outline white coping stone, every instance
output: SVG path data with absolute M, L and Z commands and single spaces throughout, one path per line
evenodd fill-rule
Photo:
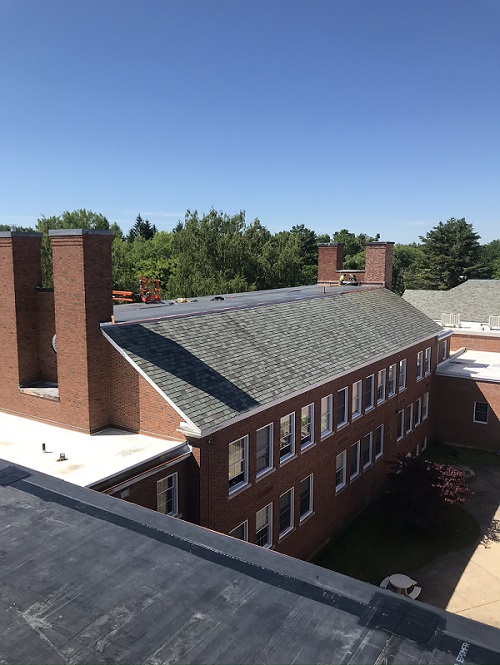
M 21 465 L 73 483 L 80 486 L 90 486 L 184 445 L 183 441 L 166 440 L 128 432 L 116 429 L 108 429 L 91 435 L 0 412 L 0 457 L 12 463 Z M 61 453 L 65 453 L 66 461 L 57 461 Z M 41 451 L 43 442 L 46 447 L 46 452 Z
M 471 350 L 467 350 L 462 353 L 453 355 L 446 361 L 439 364 L 436 371 L 437 375 L 451 376 L 460 378 L 464 378 L 481 381 L 500 382 L 500 353 Z

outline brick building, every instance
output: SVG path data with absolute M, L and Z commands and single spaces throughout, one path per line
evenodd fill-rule
M 361 286 L 336 286 L 342 265 L 342 245 L 320 245 L 318 286 L 206 298 L 182 304 L 126 305 L 111 309 L 111 234 L 100 230 L 50 231 L 54 263 L 54 292 L 40 290 L 40 234 L 0 233 L 0 276 L 7 287 L 1 294 L 0 350 L 4 379 L 0 386 L 0 408 L 11 431 L 3 458 L 70 479 L 80 473 L 77 483 L 300 558 L 307 558 L 370 501 L 381 488 L 390 462 L 397 453 L 420 452 L 434 436 L 440 406 L 436 396 L 436 366 L 448 356 L 447 331 L 390 290 L 393 243 L 368 243 Z M 21 448 L 26 418 L 32 419 L 30 427 L 52 427 L 42 432 L 52 451 L 60 440 L 54 426 L 79 439 L 61 461 Z M 43 434 L 31 430 L 30 444 Z

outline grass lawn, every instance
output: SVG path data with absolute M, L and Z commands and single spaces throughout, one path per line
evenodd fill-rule
M 474 518 L 461 506 L 449 506 L 449 513 L 445 528 L 440 533 L 430 534 L 407 527 L 396 529 L 388 522 L 378 504 L 373 504 L 366 509 L 347 526 L 343 532 L 318 554 L 313 563 L 364 581 L 377 585 L 388 575 L 398 572 L 408 574 L 418 569 L 435 558 L 447 552 L 463 548 L 475 542 L 480 536 L 480 527 Z
M 500 456 L 492 452 L 440 444 L 436 446 L 430 446 L 424 451 L 423 456 L 430 461 L 437 463 L 452 464 L 462 464 L 470 467 L 474 470 L 474 465 L 500 466 Z

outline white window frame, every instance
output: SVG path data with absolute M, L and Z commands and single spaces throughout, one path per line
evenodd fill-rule
M 407 385 L 407 362 L 406 358 L 399 361 L 399 372 L 398 387 L 398 391 L 400 392 L 405 390 Z
M 360 475 L 360 439 L 350 446 L 350 450 L 349 453 L 350 455 L 349 468 L 350 475 L 349 478 L 351 482 L 353 480 Z M 353 460 L 356 460 L 356 467 L 354 473 L 352 464 Z M 353 448 L 354 450 L 354 457 L 353 454 Z
M 428 346 L 425 350 L 424 361 L 424 375 L 427 376 L 431 373 L 432 348 Z
M 405 409 L 405 418 L 404 422 L 405 434 L 409 434 L 413 429 L 413 403 L 410 403 Z
M 389 365 L 388 374 L 388 397 L 389 399 L 395 395 L 396 393 L 397 364 L 396 363 Z M 392 388 L 390 387 L 392 383 Z
M 302 407 L 300 415 L 301 439 L 301 451 L 314 444 L 314 402 Z M 303 436 L 304 429 L 307 429 L 307 436 Z
M 330 435 L 333 431 L 333 395 L 329 394 L 321 399 L 321 439 L 323 439 Z
M 414 416 L 414 427 L 418 427 L 421 423 L 422 407 L 422 398 L 418 398 L 415 403 Z
M 346 449 L 336 456 L 335 488 L 336 493 L 342 490 L 346 485 L 347 479 L 346 460 L 347 456 L 346 453 Z M 338 476 L 340 471 L 340 477 Z
M 383 454 L 384 450 L 384 425 L 383 423 L 377 427 L 375 431 L 375 443 L 374 447 L 375 455 L 375 460 L 379 459 Z M 379 430 L 380 432 L 380 452 L 377 453 L 377 437 Z
M 228 535 L 239 540 L 246 541 L 247 543 L 248 539 L 248 520 L 246 520 L 240 524 L 232 530 L 230 531 Z M 239 528 L 243 527 L 243 538 L 238 537 L 240 536 L 234 535 Z
M 228 469 L 229 495 L 231 495 L 248 485 L 248 435 L 246 435 L 229 443 L 228 448 Z M 242 460 L 231 463 L 231 446 L 240 442 L 241 440 L 243 443 L 243 456 Z M 235 474 L 233 478 L 243 474 L 243 479 L 233 485 L 230 484 L 232 479 L 231 476 L 231 467 L 243 463 L 243 469 L 239 474 Z
M 258 478 L 267 473 L 273 469 L 273 432 L 274 428 L 273 423 L 269 423 L 269 424 L 263 427 L 256 430 L 256 477 Z M 258 453 L 258 438 L 259 432 L 263 432 L 264 430 L 268 430 L 267 445 L 268 465 L 259 470 L 257 469 Z
M 386 369 L 384 368 L 379 370 L 377 374 L 377 404 L 383 403 L 386 399 Z
M 363 389 L 362 380 L 360 380 L 353 383 L 352 388 L 352 400 L 351 398 L 352 405 L 351 420 L 354 420 L 362 415 L 362 393 Z
M 489 407 L 488 402 L 481 402 L 475 401 L 474 403 L 473 422 L 475 423 L 488 425 Z M 478 405 L 484 405 L 486 408 L 486 419 L 479 419 L 477 418 L 478 412 Z
M 364 435 L 362 439 L 361 448 L 361 461 L 363 470 L 367 469 L 368 467 L 372 465 L 373 461 L 373 433 L 371 430 L 369 433 Z M 368 462 L 364 463 L 365 440 L 368 439 L 369 444 L 368 448 L 369 456 Z
M 348 421 L 348 387 L 344 387 L 344 388 L 338 391 L 337 413 L 336 415 L 337 419 L 336 428 L 339 429 L 347 425 Z M 339 413 L 340 413 L 339 409 L 342 401 L 340 396 L 342 392 L 344 395 L 343 399 L 344 403 L 343 414 L 342 420 L 339 420 Z
M 427 447 L 427 435 L 423 440 L 421 446 L 421 451 L 419 452 L 423 452 Z
M 255 541 L 257 545 L 266 548 L 271 548 L 273 543 L 273 504 L 269 503 L 256 513 L 256 536 Z M 258 533 L 266 529 L 267 531 L 267 536 L 266 541 L 262 543 L 258 543 Z M 259 515 L 262 515 L 264 520 L 261 527 L 259 529 Z
M 396 428 L 397 442 L 401 441 L 404 437 L 405 433 L 405 427 L 404 410 L 401 410 L 397 412 L 397 424 Z M 401 432 L 400 436 L 397 432 Z
M 157 511 L 163 514 L 174 516 L 178 515 L 178 473 L 175 472 L 157 481 Z M 169 490 L 173 494 L 172 499 L 172 509 L 167 513 L 168 497 Z M 170 482 L 172 486 L 168 486 Z
M 429 394 L 428 392 L 423 395 L 422 400 L 422 411 L 421 420 L 422 422 L 428 418 L 429 410 Z
M 280 496 L 280 500 L 278 506 L 279 510 L 278 515 L 278 523 L 280 530 L 279 535 L 279 539 L 282 539 L 293 530 L 294 526 L 294 488 L 292 487 L 281 495 Z M 281 529 L 281 515 L 282 509 L 281 502 L 282 498 L 288 496 L 289 496 L 289 522 L 287 526 L 283 529 Z
M 367 412 L 374 408 L 375 400 L 375 393 L 374 395 L 375 386 L 374 373 L 365 378 L 365 412 Z M 368 393 L 370 394 L 370 400 L 368 402 Z M 368 390 L 368 386 L 370 386 L 370 393 Z
M 442 362 L 446 361 L 447 357 L 447 345 L 448 341 L 446 338 L 443 342 L 442 350 L 441 361 Z
M 299 523 L 303 522 L 306 519 L 313 513 L 313 474 L 311 474 L 299 482 Z M 307 481 L 309 482 L 309 501 L 307 510 L 302 514 L 302 484 Z
M 417 353 L 416 368 L 416 377 L 417 381 L 422 379 L 424 375 L 424 371 L 423 356 L 424 352 L 422 350 Z
M 295 411 L 280 418 L 280 454 L 280 464 L 282 464 L 286 461 L 294 457 L 295 453 Z M 284 437 L 282 434 L 282 427 L 286 422 L 288 418 L 288 422 L 290 430 L 286 436 L 290 436 L 290 441 L 286 444 L 290 446 L 290 451 L 283 455 L 282 454 L 282 448 L 281 444 Z

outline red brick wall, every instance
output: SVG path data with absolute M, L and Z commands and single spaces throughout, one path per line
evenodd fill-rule
M 229 427 L 198 443 L 200 458 L 200 524 L 226 534 L 244 521 L 248 519 L 249 540 L 255 543 L 255 513 L 269 503 L 273 501 L 274 515 L 274 545 L 277 550 L 290 555 L 307 558 L 370 501 L 383 485 L 389 463 L 397 453 L 414 450 L 425 438 L 433 435 L 430 417 L 411 432 L 401 442 L 396 443 L 397 413 L 426 392 L 430 392 L 430 413 L 433 407 L 433 373 L 420 381 L 416 382 L 416 351 L 432 346 L 432 371 L 436 364 L 437 339 L 388 358 L 315 390 L 276 406 Z M 407 389 L 391 398 L 320 442 L 320 399 L 333 392 L 335 414 L 337 390 L 349 386 L 349 410 L 351 406 L 351 389 L 354 382 L 367 376 L 407 357 Z M 365 434 L 376 429 L 381 423 L 385 426 L 384 455 L 336 495 L 335 490 L 335 475 L 336 455 L 347 449 Z M 281 417 L 293 411 L 296 413 L 296 443 L 299 435 L 300 409 L 311 402 L 315 405 L 315 444 L 301 452 L 296 444 L 296 457 L 279 467 L 279 422 Z M 233 496 L 228 497 L 228 443 L 249 434 L 249 486 Z M 256 430 L 272 422 L 274 426 L 274 471 L 255 480 Z M 291 488 L 295 489 L 295 530 L 278 543 L 278 516 L 279 496 Z M 314 473 L 314 514 L 299 526 L 299 483 L 311 473 Z
M 491 352 L 500 352 L 500 332 L 495 335 L 467 334 L 453 334 L 451 338 L 451 349 L 452 353 L 463 347 L 472 350 Z
M 343 263 L 343 256 L 344 248 L 342 243 L 333 243 L 329 244 L 318 244 L 318 282 L 324 282 L 337 281 L 339 272 L 341 271 Z
M 455 444 L 495 451 L 500 450 L 500 384 L 487 382 L 476 382 L 472 380 L 446 376 L 436 376 L 436 398 L 439 404 L 439 410 L 436 415 L 435 422 L 436 436 L 439 440 Z M 474 423 L 474 405 L 475 401 L 489 403 L 488 424 Z
M 44 290 L 36 292 L 37 308 L 38 352 L 40 375 L 41 380 L 57 383 L 57 355 L 52 346 L 52 340 L 55 333 L 55 323 L 54 294 L 52 290 Z
M 374 242 L 366 244 L 365 253 L 365 282 L 382 282 L 388 290 L 392 288 L 392 270 L 394 243 L 390 242 L 387 243 Z

